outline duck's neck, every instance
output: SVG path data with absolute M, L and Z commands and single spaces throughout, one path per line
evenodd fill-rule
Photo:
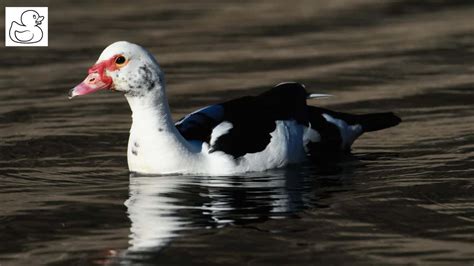
M 161 132 L 167 129 L 168 132 L 177 132 L 172 119 L 169 106 L 165 92 L 157 92 L 144 95 L 137 96 L 133 96 L 125 95 L 132 111 L 133 126 L 145 127 L 149 130 L 156 130 Z
M 153 90 L 148 91 L 143 95 L 125 95 L 128 101 L 133 114 L 132 115 L 133 120 L 130 135 L 128 147 L 128 157 L 129 169 L 134 172 L 153 173 L 166 173 L 181 172 L 188 164 L 188 160 L 192 157 L 192 153 L 188 143 L 181 135 L 176 128 L 173 122 L 164 88 L 157 84 Z

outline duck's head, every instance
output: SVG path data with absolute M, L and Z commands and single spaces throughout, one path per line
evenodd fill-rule
M 154 90 L 162 90 L 164 83 L 163 74 L 153 56 L 145 49 L 138 45 L 124 41 L 119 41 L 110 45 L 104 50 L 95 64 L 88 70 L 88 75 L 82 83 L 81 83 L 69 91 L 69 98 L 95 92 L 101 90 L 111 90 L 124 92 L 126 96 L 133 97 L 141 97 L 150 93 Z
M 28 10 L 21 14 L 21 21 L 23 25 L 28 26 L 36 26 L 41 24 L 44 18 L 44 16 L 40 16 L 36 11 L 32 10 Z

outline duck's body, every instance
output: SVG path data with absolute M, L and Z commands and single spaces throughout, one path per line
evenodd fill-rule
M 239 124 L 231 120 L 225 120 L 223 115 L 224 109 L 219 105 L 214 105 L 195 113 L 180 121 L 175 125 L 155 118 L 160 117 L 170 117 L 168 111 L 165 116 L 160 110 L 152 110 L 148 109 L 136 112 L 134 110 L 133 120 L 128 147 L 128 159 L 129 169 L 134 172 L 145 173 L 177 173 L 223 175 L 251 171 L 259 171 L 284 166 L 290 163 L 302 162 L 307 158 L 303 146 L 304 126 L 300 125 L 294 120 L 277 120 L 273 122 L 272 128 L 264 128 L 256 124 L 255 117 L 249 117 L 247 121 Z M 251 131 L 247 132 L 234 132 L 240 128 Z M 205 111 L 220 112 L 210 114 Z M 258 127 L 250 128 L 254 125 Z
M 310 96 L 302 85 L 293 82 L 280 84 L 260 95 L 243 97 L 201 109 L 183 118 L 175 124 L 172 120 L 166 95 L 163 74 L 153 57 L 144 49 L 136 45 L 125 42 L 118 42 L 110 46 L 103 52 L 96 65 L 90 70 L 90 74 L 83 83 L 71 91 L 71 96 L 86 94 L 102 88 L 113 88 L 124 92 L 133 113 L 133 121 L 130 133 L 127 158 L 130 171 L 146 174 L 191 174 L 224 175 L 282 167 L 290 164 L 323 157 L 328 153 L 337 153 L 349 150 L 355 139 L 365 132 L 382 129 L 398 124 L 401 120 L 391 113 L 360 115 L 349 115 L 306 105 L 306 99 Z M 126 64 L 116 64 L 126 59 Z

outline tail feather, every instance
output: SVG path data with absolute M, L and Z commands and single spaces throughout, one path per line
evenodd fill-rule
M 318 94 L 312 93 L 314 94 L 307 94 L 307 99 L 321 98 L 325 98 L 333 96 L 334 95 L 326 94 Z
M 385 113 L 376 113 L 370 114 L 358 115 L 357 119 L 359 123 L 362 127 L 364 132 L 368 132 L 380 130 L 398 125 L 402 120 L 392 112 L 387 112 Z

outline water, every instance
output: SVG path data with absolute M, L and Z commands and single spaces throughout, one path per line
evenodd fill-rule
M 474 80 L 474 5 L 469 1 L 303 1 L 257 3 L 253 1 L 217 2 L 132 1 L 110 8 L 116 1 L 51 1 L 44 1 L 50 12 L 50 46 L 46 48 L 0 48 L 0 265 L 176 264 L 226 265 L 381 264 L 473 265 L 474 261 L 474 184 L 473 180 L 474 134 L 473 86 Z M 370 112 L 395 111 L 405 121 L 397 127 L 363 136 L 354 146 L 353 153 L 342 162 L 323 166 L 307 165 L 233 177 L 168 176 L 164 177 L 129 177 L 126 162 L 126 148 L 131 112 L 120 93 L 100 93 L 68 101 L 66 91 L 84 78 L 86 71 L 106 45 L 121 38 L 147 46 L 156 55 L 167 75 L 169 96 L 175 119 L 206 104 L 262 91 L 280 81 L 295 80 L 305 83 L 310 91 L 337 95 L 329 99 L 310 103 L 347 112 Z M 2 1 L 4 6 L 39 5 L 30 1 Z

